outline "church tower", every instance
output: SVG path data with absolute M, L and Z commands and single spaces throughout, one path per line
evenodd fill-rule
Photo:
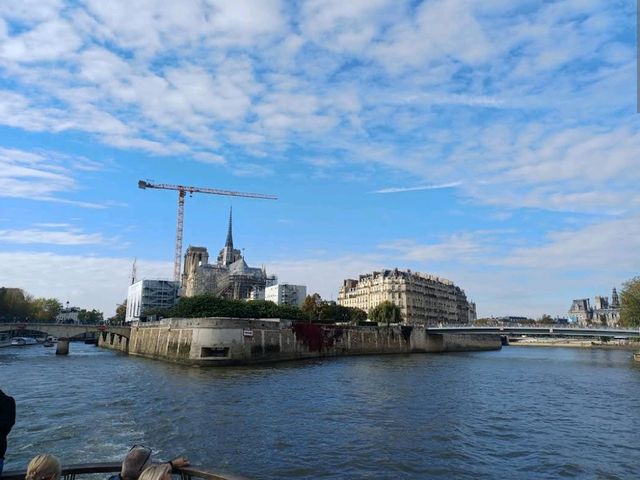
M 618 294 L 615 287 L 614 287 L 612 292 L 612 296 L 611 307 L 614 308 L 620 308 L 620 306 Z

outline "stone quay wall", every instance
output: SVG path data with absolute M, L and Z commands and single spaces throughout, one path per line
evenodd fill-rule
M 428 334 L 424 328 L 416 326 L 344 327 L 291 322 L 287 320 L 218 318 L 195 318 L 191 319 L 171 318 L 156 322 L 140 323 L 131 327 L 130 339 L 115 340 L 110 343 L 108 337 L 100 336 L 99 346 L 127 352 L 133 355 L 192 365 L 237 365 L 301 359 L 355 355 L 413 353 L 435 353 L 461 351 L 496 350 L 502 348 L 499 335 Z

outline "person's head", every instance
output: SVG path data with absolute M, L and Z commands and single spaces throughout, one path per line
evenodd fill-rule
M 126 480 L 137 480 L 147 465 L 149 465 L 151 461 L 151 454 L 152 452 L 150 448 L 140 445 L 134 445 L 126 456 L 121 469 L 121 477 Z
M 55 456 L 47 454 L 42 454 L 33 458 L 28 465 L 25 480 L 58 480 L 61 474 L 61 465 L 59 461 Z
M 142 473 L 139 478 L 139 480 L 170 480 L 172 468 L 168 463 L 162 463 L 164 464 L 153 465 L 146 468 Z

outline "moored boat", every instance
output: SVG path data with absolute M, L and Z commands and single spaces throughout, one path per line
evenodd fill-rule
M 35 338 L 31 337 L 13 337 L 11 340 L 11 345 L 14 346 L 22 346 L 38 344 Z

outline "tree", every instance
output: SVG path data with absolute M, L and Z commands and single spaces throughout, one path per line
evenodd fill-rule
M 355 307 L 348 307 L 351 313 L 350 320 L 353 324 L 357 325 L 358 323 L 366 321 L 367 317 L 367 313 L 363 310 L 359 308 Z
M 372 309 L 369 313 L 369 318 L 373 321 L 380 323 L 387 323 L 387 325 L 391 323 L 397 323 L 402 321 L 402 314 L 399 306 L 389 301 L 384 301 Z
M 626 282 L 624 284 L 619 296 L 621 305 L 620 316 L 620 325 L 628 327 L 636 327 L 640 326 L 640 277 L 637 276 Z
M 62 311 L 62 304 L 59 300 L 52 298 L 37 298 L 31 302 L 30 315 L 33 320 L 37 322 L 47 322 L 54 321 L 56 316 Z
M 124 324 L 126 313 L 127 300 L 125 298 L 122 303 L 118 305 L 116 309 L 115 316 L 109 318 L 108 321 L 111 324 L 116 325 L 120 325 Z
M 543 314 L 541 318 L 538 321 L 538 323 L 543 324 L 554 324 L 555 322 L 553 318 L 549 315 L 547 314 Z
M 30 313 L 30 303 L 32 299 L 29 295 L 25 295 L 21 289 L 15 288 L 10 288 L 2 287 L 0 290 L 0 319 L 4 321 L 24 320 Z
M 247 301 L 226 299 L 207 294 L 190 297 L 182 297 L 177 305 L 170 310 L 168 316 L 189 318 L 206 317 L 264 318 L 278 318 L 296 320 L 307 320 L 308 318 L 306 314 L 296 307 L 285 305 L 277 305 L 273 302 L 261 300 Z
M 318 293 L 314 293 L 311 295 L 307 295 L 301 307 L 301 309 L 308 317 L 310 321 L 314 321 L 319 319 L 320 311 L 322 305 L 322 301 L 321 297 Z
M 85 309 L 81 309 L 78 313 L 78 319 L 80 323 L 91 324 L 95 324 L 99 323 L 103 321 L 103 313 L 95 309 L 89 311 Z

